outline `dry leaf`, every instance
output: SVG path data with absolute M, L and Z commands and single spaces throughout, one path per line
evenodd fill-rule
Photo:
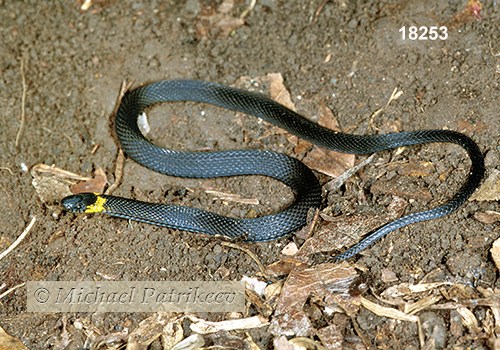
M 418 316 L 410 315 L 393 308 L 385 307 L 370 301 L 360 296 L 361 305 L 372 312 L 379 316 L 386 317 L 403 321 L 416 322 L 419 320 Z
M 345 298 L 344 302 L 349 303 L 348 308 L 352 310 L 357 309 L 356 297 L 351 297 L 348 293 L 353 283 L 356 279 L 358 275 L 355 269 L 345 264 L 322 264 L 312 268 L 292 271 L 285 282 L 280 298 L 271 323 L 271 332 L 276 335 L 287 335 L 308 336 L 315 333 L 315 329 L 303 309 L 304 305 L 311 294 L 318 296 L 327 296 L 342 294 Z
M 6 333 L 2 327 L 0 327 L 0 350 L 29 350 L 19 339 L 15 338 L 10 335 Z
M 496 240 L 495 240 L 490 251 L 494 262 L 498 270 L 499 268 L 500 270 L 500 238 Z
M 167 342 L 170 344 L 178 342 L 182 339 L 183 332 L 182 328 L 178 323 L 179 321 L 175 313 L 160 313 L 155 314 L 144 320 L 139 324 L 138 328 L 131 332 L 127 343 L 126 350 L 133 350 L 146 349 L 155 340 L 162 336 L 168 339 Z M 172 337 L 177 340 L 173 342 Z
M 398 181 L 388 180 L 385 178 L 381 178 L 372 185 L 370 189 L 371 193 L 384 195 L 389 193 L 396 196 L 407 198 L 419 199 L 428 201 L 432 199 L 432 195 L 429 189 L 422 187 L 416 183 L 411 179 L 407 177 L 403 177 Z
M 355 156 L 354 154 L 350 154 L 342 153 L 314 146 L 313 148 L 306 156 L 303 161 L 308 167 L 330 176 L 335 177 L 339 176 L 348 169 L 354 166 Z M 318 124 L 329 129 L 340 132 L 340 128 L 338 122 L 329 108 L 325 106 L 319 106 L 319 119 Z M 305 146 L 300 143 L 295 150 L 296 153 Z
M 56 203 L 65 197 L 73 194 L 70 190 L 70 186 L 75 184 L 77 180 L 90 180 L 90 179 L 79 175 L 56 167 L 52 167 L 44 164 L 36 164 L 31 170 L 32 178 L 33 176 L 32 184 L 36 191 L 41 201 L 46 204 Z
M 407 203 L 403 198 L 395 197 L 388 207 L 385 214 L 377 216 L 363 214 L 345 215 L 334 217 L 330 217 L 322 215 L 323 220 L 329 220 L 320 225 L 314 236 L 306 240 L 294 258 L 298 261 L 310 263 L 310 255 L 320 252 L 328 252 L 338 250 L 351 245 L 359 241 L 361 237 L 370 232 L 387 223 L 395 220 L 401 216 Z
M 500 200 L 500 171 L 496 169 L 493 169 L 488 177 L 479 188 L 471 197 L 470 200 L 485 201 L 496 201 Z
M 401 175 L 415 177 L 422 177 L 429 176 L 435 173 L 435 168 L 433 162 L 421 161 L 415 161 L 417 162 L 403 163 L 405 164 L 397 163 L 387 164 L 387 168 L 397 171 Z
M 244 25 L 245 21 L 242 18 L 238 17 L 234 17 L 227 15 L 225 15 L 218 21 L 217 26 L 220 28 L 219 37 L 223 38 L 227 38 L 233 31 L 243 25 Z
M 228 331 L 232 330 L 256 328 L 266 326 L 268 325 L 268 320 L 264 317 L 260 316 L 256 316 L 247 318 L 231 320 L 224 321 L 218 322 L 212 322 L 197 318 L 191 315 L 187 316 L 194 322 L 190 325 L 190 329 L 194 332 L 202 334 L 214 333 L 218 332 L 222 330 Z
M 468 328 L 471 333 L 478 333 L 482 330 L 481 329 L 475 316 L 468 308 L 459 308 L 457 309 L 458 313 L 462 316 L 462 324 Z
M 467 4 L 465 9 L 460 13 L 456 15 L 445 24 L 449 29 L 455 28 L 460 26 L 466 23 L 473 21 L 477 19 L 482 20 L 482 17 L 480 16 L 480 12 L 482 8 L 482 4 L 478 1 L 474 0 L 469 0 Z
M 294 152 L 298 154 L 302 153 L 311 148 L 311 150 L 302 161 L 309 167 L 330 176 L 338 176 L 354 165 L 355 157 L 353 154 L 349 154 L 341 153 L 318 147 L 305 140 L 299 140 L 297 136 L 279 128 L 273 125 L 269 125 L 269 132 L 262 136 L 277 134 L 284 134 L 289 142 L 295 145 Z M 240 77 L 235 84 L 236 87 L 254 91 L 256 83 L 259 87 L 269 85 L 269 97 L 275 101 L 283 105 L 292 111 L 296 111 L 296 107 L 292 100 L 290 95 L 283 82 L 283 76 L 279 73 L 270 73 L 265 76 L 256 77 L 252 79 L 248 77 Z M 340 131 L 338 123 L 330 109 L 325 106 L 319 106 L 318 111 L 319 119 L 318 124 L 333 130 Z
M 500 214 L 499 212 L 491 211 L 486 211 L 484 212 L 478 212 L 474 214 L 474 216 L 478 221 L 489 224 L 494 223 L 500 221 Z
M 94 177 L 90 180 L 76 184 L 71 187 L 71 192 L 75 194 L 84 193 L 103 193 L 104 189 L 108 182 L 107 178 L 105 173 L 101 167 L 97 165 L 94 173 Z

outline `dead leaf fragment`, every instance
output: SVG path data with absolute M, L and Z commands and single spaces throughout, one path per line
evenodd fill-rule
M 227 13 L 231 11 L 231 10 L 234 6 L 234 0 L 225 0 L 218 6 L 217 11 L 221 13 Z
M 473 21 L 477 19 L 482 20 L 482 17 L 480 16 L 480 12 L 482 8 L 482 3 L 478 1 L 474 0 L 469 0 L 464 10 L 449 20 L 445 25 L 451 29 L 456 28 L 466 23 Z
M 500 200 L 500 170 L 493 169 L 488 177 L 479 188 L 471 197 L 469 200 L 486 201 L 495 201 Z
M 71 192 L 75 194 L 84 193 L 103 193 L 104 189 L 108 182 L 106 175 L 102 168 L 96 164 L 96 169 L 94 172 L 94 177 L 90 180 L 82 182 L 76 184 L 71 187 Z
M 325 221 L 311 238 L 307 239 L 293 258 L 300 262 L 312 263 L 310 255 L 320 252 L 327 252 L 340 250 L 357 242 L 366 234 L 374 230 L 384 224 L 395 220 L 401 216 L 407 203 L 403 198 L 395 197 L 387 208 L 385 214 L 376 216 L 363 214 L 347 215 L 343 215 L 335 217 L 321 216 Z
M 482 330 L 481 329 L 475 316 L 472 311 L 471 312 L 468 308 L 462 307 L 464 308 L 458 308 L 457 310 L 460 315 L 461 315 L 462 319 L 462 324 L 466 327 L 468 328 L 471 333 L 478 333 Z
M 205 9 L 204 13 L 195 24 L 195 33 L 202 39 L 207 39 L 211 30 L 215 27 L 219 28 L 218 36 L 222 38 L 227 38 L 232 34 L 234 30 L 245 24 L 244 18 L 239 17 L 235 17 L 228 14 L 234 6 L 234 0 L 226 0 L 221 3 L 216 12 L 214 9 L 207 11 Z
M 490 251 L 493 259 L 498 270 L 499 268 L 500 270 L 500 238 L 496 240 L 495 240 Z
M 318 296 L 336 295 L 340 294 L 345 295 L 346 299 L 351 301 L 351 305 L 355 310 L 358 306 L 352 301 L 356 298 L 350 296 L 348 292 L 352 284 L 358 276 L 356 270 L 346 264 L 322 264 L 312 268 L 293 270 L 288 277 L 283 287 L 282 292 L 271 323 L 270 329 L 273 334 L 278 335 L 287 335 L 308 336 L 315 333 L 315 329 L 303 309 L 304 305 L 311 294 Z
M 29 350 L 20 340 L 6 333 L 2 327 L 0 327 L 0 350 Z
M 354 166 L 355 159 L 355 155 L 353 154 L 342 153 L 314 146 L 313 148 L 302 161 L 309 167 L 327 175 L 334 177 L 340 176 L 342 174 L 348 169 Z M 319 117 L 318 124 L 329 129 L 340 132 L 340 127 L 335 117 L 330 109 L 324 105 L 319 107 Z M 296 147 L 295 152 L 297 153 L 298 149 Z
M 182 340 L 183 334 L 182 326 L 180 326 L 178 318 L 175 313 L 156 313 L 140 323 L 138 328 L 131 332 L 128 340 L 126 350 L 146 350 L 152 342 L 162 336 L 167 339 L 166 342 L 172 345 Z
M 36 191 L 41 201 L 45 204 L 49 204 L 57 202 L 63 198 L 72 194 L 69 187 L 77 182 L 74 180 L 90 180 L 89 178 L 55 167 L 44 164 L 36 164 L 31 170 L 32 178 L 33 176 L 32 184 Z
M 225 38 L 229 37 L 232 32 L 236 29 L 240 27 L 245 24 L 245 22 L 242 18 L 238 17 L 234 17 L 227 15 L 225 15 L 218 21 L 217 26 L 220 28 L 219 37 L 224 38 Z
M 494 223 L 500 221 L 500 214 L 499 212 L 491 211 L 487 211 L 483 212 L 477 212 L 473 215 L 478 221 L 489 224 Z
M 412 162 L 403 164 L 397 163 L 388 164 L 387 167 L 388 169 L 392 169 L 396 171 L 401 175 L 415 177 L 422 177 L 429 176 L 435 173 L 435 168 L 433 162 L 422 161 L 417 162 Z
M 333 151 L 315 146 L 309 142 L 304 140 L 299 140 L 297 136 L 277 127 L 273 125 L 269 125 L 269 130 L 268 134 L 284 134 L 289 142 L 295 146 L 294 151 L 297 155 L 311 149 L 302 160 L 308 167 L 330 176 L 338 176 L 354 165 L 355 157 L 353 154 L 347 154 Z M 246 89 L 255 90 L 255 83 L 259 86 L 269 86 L 269 97 L 273 100 L 283 105 L 292 111 L 296 111 L 296 107 L 292 100 L 289 92 L 283 82 L 283 78 L 281 73 L 270 73 L 265 76 L 256 77 L 252 79 L 248 77 L 241 77 L 235 84 L 236 87 Z M 329 108 L 325 106 L 319 106 L 318 111 L 319 119 L 317 124 L 335 131 L 340 131 L 339 125 L 335 117 Z
M 416 322 L 419 320 L 418 316 L 412 315 L 407 314 L 396 309 L 382 306 L 362 297 L 360 297 L 361 304 L 362 306 L 376 314 L 376 315 L 386 317 L 403 321 Z
M 344 337 L 342 331 L 345 327 L 345 322 L 346 318 L 345 316 L 343 324 L 335 323 L 323 328 L 319 329 L 317 332 L 318 337 L 321 339 L 322 343 L 326 345 L 328 349 L 338 349 L 340 350 L 344 348 L 342 346 Z
M 385 268 L 381 270 L 381 278 L 384 283 L 394 282 L 398 280 L 397 276 L 396 275 L 392 270 Z
M 296 244 L 294 243 L 296 242 L 292 242 L 290 243 L 282 249 L 281 254 L 286 255 L 293 255 L 297 253 L 298 249 Z
M 188 316 L 194 323 L 190 325 L 190 329 L 194 332 L 201 334 L 215 333 L 223 330 L 227 331 L 241 329 L 248 329 L 262 327 L 268 325 L 268 321 L 265 317 L 257 316 L 246 318 L 216 322 L 206 321 L 190 315 Z
M 378 180 L 371 186 L 370 191 L 374 194 L 379 194 L 383 195 L 389 193 L 400 197 L 417 199 L 426 200 L 428 201 L 432 199 L 432 195 L 429 189 L 421 187 L 413 180 L 408 177 L 402 177 L 399 181 L 389 180 L 382 178 Z

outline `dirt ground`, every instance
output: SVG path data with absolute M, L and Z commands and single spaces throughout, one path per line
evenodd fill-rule
M 52 165 L 87 177 L 99 165 L 113 184 L 118 146 L 109 125 L 122 82 L 135 80 L 134 86 L 163 79 L 191 78 L 231 85 L 243 76 L 256 77 L 279 72 L 300 114 L 315 119 L 319 105 L 330 108 L 344 131 L 358 135 L 427 129 L 448 129 L 463 132 L 475 140 L 486 157 L 487 175 L 499 167 L 500 4 L 484 0 L 479 18 L 463 14 L 467 1 L 428 1 L 258 0 L 240 26 L 230 27 L 220 23 L 222 0 L 94 1 L 87 11 L 69 1 L 0 1 L 0 126 L 0 252 L 10 247 L 35 215 L 35 226 L 15 250 L 0 260 L 0 293 L 27 281 L 134 280 L 241 280 L 242 276 L 257 276 L 259 270 L 253 259 L 242 251 L 221 245 L 220 239 L 97 215 L 89 216 L 64 213 L 57 204 L 42 203 L 32 183 L 32 168 L 38 164 Z M 348 262 L 363 266 L 364 297 L 371 299 L 394 284 L 416 283 L 432 272 L 435 281 L 458 281 L 471 288 L 499 288 L 497 272 L 489 251 L 499 232 L 497 223 L 484 223 L 474 217 L 477 212 L 499 211 L 498 201 L 470 201 L 448 216 L 399 229 Z M 337 214 L 367 213 L 375 215 L 389 204 L 396 187 L 409 203 L 404 213 L 415 212 L 440 205 L 453 197 L 467 178 L 470 161 L 459 147 L 446 144 L 430 144 L 381 153 L 376 161 L 336 192 L 325 194 L 324 206 Z M 291 192 L 279 182 L 257 176 L 210 180 L 177 179 L 156 174 L 126 158 L 122 183 L 114 194 L 143 200 L 194 206 L 239 218 L 275 212 L 291 201 Z M 268 134 L 269 127 L 252 117 L 193 102 L 156 106 L 149 117 L 155 143 L 180 150 L 262 148 L 294 155 L 293 147 L 282 134 Z M 84 349 L 85 333 L 75 326 L 75 319 L 86 319 L 104 334 L 134 329 L 149 315 L 140 313 L 68 314 L 33 314 L 26 311 L 26 290 L 23 286 L 0 299 L 0 327 L 31 349 L 61 348 Z M 375 347 L 390 349 L 416 349 L 420 347 L 416 324 L 382 317 L 362 308 L 342 330 L 346 348 L 363 348 L 357 330 Z M 475 333 L 458 322 L 459 331 L 452 328 L 455 311 L 432 309 L 421 313 L 426 338 L 435 337 L 435 348 L 486 348 L 489 335 L 484 329 Z M 277 261 L 288 242 L 304 242 L 292 235 L 278 241 L 242 245 L 254 252 L 265 266 Z M 429 176 L 419 177 L 386 170 L 387 163 L 433 162 L 434 170 Z M 446 40 L 409 40 L 409 26 L 448 26 Z M 245 198 L 258 198 L 261 205 L 247 205 L 215 199 L 206 189 L 239 194 Z M 260 349 L 272 349 L 275 336 L 266 327 L 247 331 Z M 481 327 L 492 314 L 485 305 L 471 308 Z M 238 18 L 251 3 L 236 0 L 226 15 Z M 395 88 L 403 92 L 382 114 L 372 115 L 386 104 Z M 71 338 L 68 346 L 55 342 L 68 327 Z M 198 315 L 213 322 L 225 319 L 225 314 Z M 190 335 L 188 321 L 184 321 L 185 336 Z M 24 103 L 24 124 L 18 137 Z M 149 348 L 161 349 L 158 339 Z M 399 30 L 406 25 L 406 41 Z M 23 101 L 23 74 L 27 93 Z M 245 339 L 244 332 L 232 334 Z M 323 183 L 330 179 L 318 175 Z

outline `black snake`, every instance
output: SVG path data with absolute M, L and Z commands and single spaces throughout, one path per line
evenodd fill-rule
M 204 178 L 254 174 L 268 176 L 281 181 L 295 190 L 295 202 L 279 213 L 254 219 L 238 219 L 222 216 L 205 210 L 187 207 L 143 202 L 119 197 L 95 194 L 79 194 L 64 198 L 62 203 L 67 210 L 78 212 L 102 212 L 119 217 L 182 230 L 241 239 L 247 242 L 257 242 L 278 239 L 305 226 L 308 209 L 319 208 L 322 201 L 320 184 L 311 170 L 295 158 L 269 151 L 252 149 L 208 152 L 182 152 L 159 147 L 149 142 L 140 132 L 137 125 L 137 117 L 145 109 L 160 102 L 183 101 L 193 101 L 207 103 L 256 116 L 274 124 L 316 145 L 344 153 L 367 154 L 404 146 L 434 142 L 446 142 L 458 144 L 468 152 L 471 162 L 469 178 L 457 195 L 447 203 L 436 208 L 408 215 L 383 226 L 343 253 L 330 260 L 337 261 L 351 257 L 390 232 L 413 223 L 440 217 L 450 213 L 462 205 L 479 185 L 484 173 L 483 155 L 474 141 L 462 133 L 448 130 L 423 130 L 380 135 L 363 136 L 340 133 L 323 127 L 305 118 L 274 101 L 259 94 L 212 83 L 194 80 L 166 80 L 143 86 L 127 93 L 122 100 L 115 119 L 116 133 L 121 146 L 130 157 L 139 163 L 157 172 L 179 177 Z

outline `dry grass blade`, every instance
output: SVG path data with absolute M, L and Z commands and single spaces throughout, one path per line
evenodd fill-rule
M 14 249 L 16 248 L 29 232 L 35 223 L 37 218 L 36 216 L 33 216 L 31 221 L 30 223 L 24 231 L 12 245 L 6 250 L 0 254 L 0 260 L 2 259 Z
M 275 282 L 277 281 L 269 275 L 266 270 L 266 269 L 255 254 L 251 251 L 245 248 L 233 243 L 229 242 L 221 242 L 221 245 L 233 248 L 238 249 L 248 254 L 257 264 L 259 269 L 263 275 L 265 279 Z
M 17 289 L 22 287 L 25 286 L 25 283 L 21 283 L 21 284 L 15 286 L 9 289 L 0 295 L 0 299 L 1 299 Z
M 419 319 L 418 316 L 410 315 L 393 308 L 385 307 L 378 304 L 374 303 L 369 300 L 364 298 L 365 297 L 360 297 L 361 305 L 372 312 L 379 316 L 386 317 L 403 321 L 414 322 L 418 322 Z
M 190 329 L 194 332 L 201 334 L 215 333 L 222 330 L 228 331 L 232 330 L 256 328 L 266 326 L 269 324 L 267 319 L 264 317 L 259 315 L 253 317 L 240 319 L 230 320 L 218 322 L 211 322 L 200 319 L 193 316 L 188 316 L 194 323 L 190 325 Z
M 405 304 L 404 311 L 406 313 L 412 315 L 427 308 L 432 305 L 436 304 L 438 302 L 442 299 L 442 297 L 438 295 L 434 295 L 436 296 L 431 296 L 421 299 L 418 301 L 412 304 Z
M 27 88 L 25 77 L 24 68 L 24 59 L 22 59 L 20 68 L 21 72 L 22 82 L 23 91 L 22 95 L 21 114 L 21 119 L 19 129 L 16 135 L 15 144 L 16 149 L 18 147 L 21 134 L 24 127 L 25 119 L 25 104 Z

